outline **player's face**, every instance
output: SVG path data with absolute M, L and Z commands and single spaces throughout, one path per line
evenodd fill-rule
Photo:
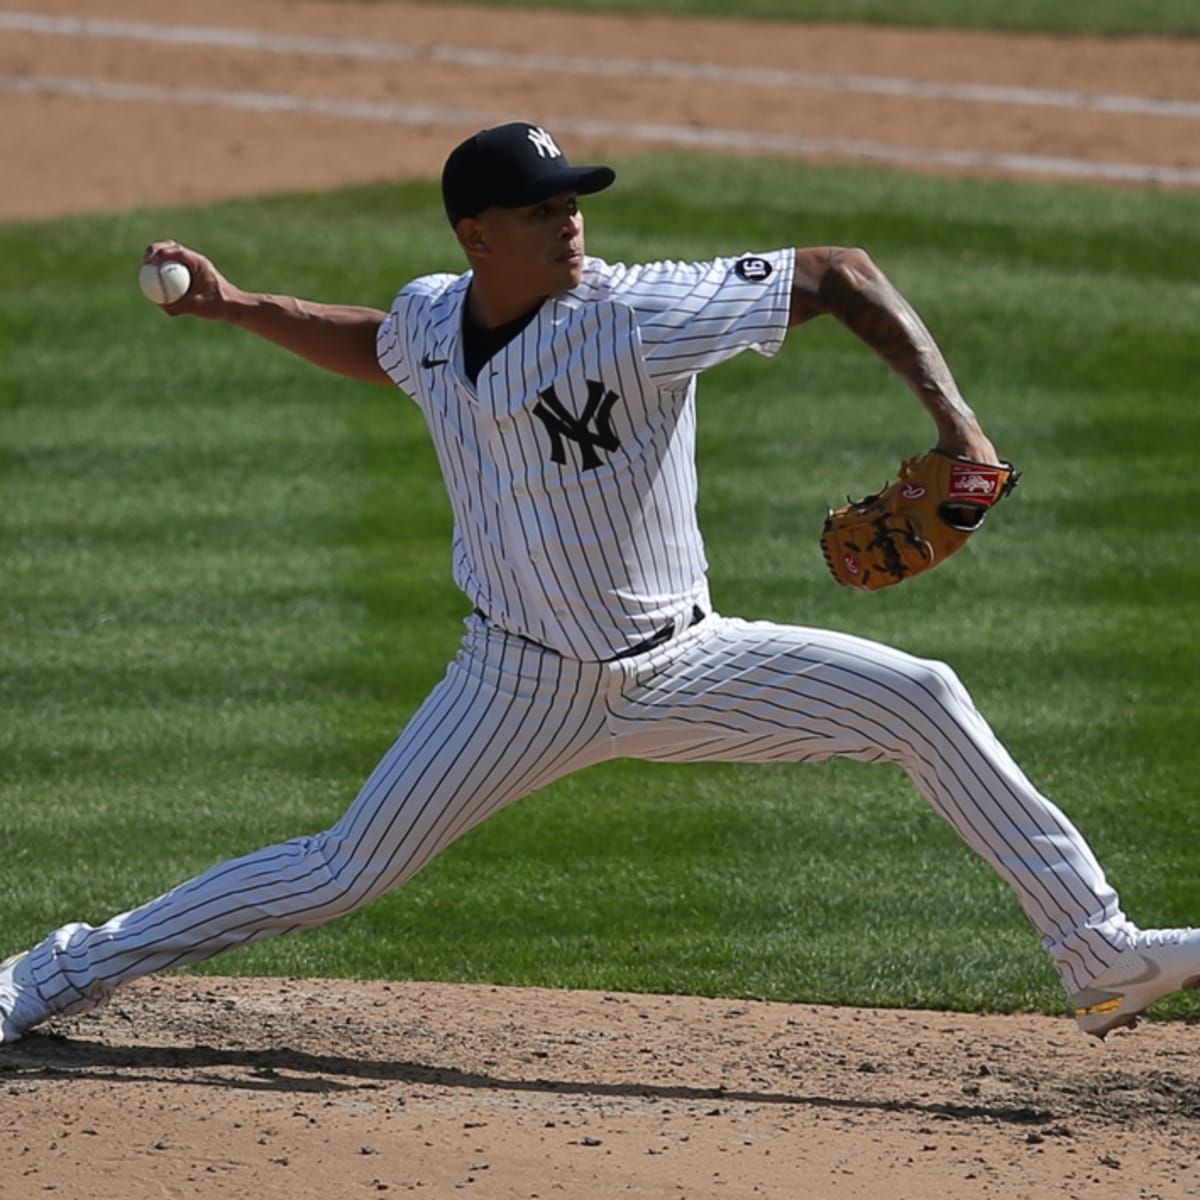
M 575 193 L 562 193 L 535 205 L 512 209 L 493 208 L 480 215 L 493 264 L 513 283 L 528 284 L 530 292 L 542 295 L 565 291 L 577 285 L 582 277 L 584 258 L 584 219 Z

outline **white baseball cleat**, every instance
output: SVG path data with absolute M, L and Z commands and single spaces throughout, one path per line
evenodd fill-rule
M 1082 1031 L 1102 1039 L 1114 1029 L 1135 1025 L 1137 1017 L 1154 1002 L 1171 993 L 1187 989 L 1200 989 L 1200 929 L 1139 930 L 1132 945 L 1122 952 L 1116 961 L 1086 988 L 1070 997 L 1076 1021 Z
M 33 982 L 28 962 L 28 953 L 24 952 L 13 956 L 0 963 L 0 1045 L 18 1041 L 25 1032 L 46 1018 L 48 1014 Z

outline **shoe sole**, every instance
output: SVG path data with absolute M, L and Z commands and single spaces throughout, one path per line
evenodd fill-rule
M 1086 1033 L 1103 1041 L 1109 1033 L 1119 1029 L 1136 1027 L 1139 1017 L 1157 1000 L 1175 992 L 1189 990 L 1200 991 L 1200 973 L 1187 978 L 1177 987 L 1154 998 L 1136 1012 L 1118 1015 L 1110 1022 L 1097 1028 L 1085 1028 L 1080 1022 L 1080 1028 Z M 1077 1020 L 1091 1013 L 1102 1011 L 1107 1007 L 1119 1007 L 1124 998 L 1123 994 L 1085 1009 L 1076 1011 L 1075 1015 Z

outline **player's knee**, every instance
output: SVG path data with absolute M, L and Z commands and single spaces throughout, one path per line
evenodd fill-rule
M 899 670 L 900 680 L 894 676 L 891 688 L 892 699 L 885 705 L 885 714 L 879 724 L 879 744 L 889 755 L 889 759 L 909 769 L 927 764 L 930 758 L 944 742 L 943 736 L 952 724 L 952 715 L 969 701 L 956 673 L 946 664 L 937 660 L 910 657 Z
M 307 881 L 312 901 L 309 916 L 314 924 L 347 914 L 368 903 L 387 890 L 392 882 L 384 880 L 380 865 L 370 856 L 364 857 L 350 853 L 346 842 L 332 830 L 313 837 L 296 840 L 303 845 L 309 875 Z
M 932 708 L 936 711 L 944 711 L 962 704 L 966 696 L 965 690 L 956 672 L 946 663 L 939 660 L 913 658 L 908 673 L 913 697 L 924 708 Z

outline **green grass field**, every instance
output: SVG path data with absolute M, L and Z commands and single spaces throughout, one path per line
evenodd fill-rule
M 401 394 L 336 380 L 234 330 L 163 318 L 137 294 L 135 272 L 145 242 L 169 235 L 203 248 L 246 285 L 383 307 L 407 277 L 459 264 L 430 184 L 0 227 L 0 631 L 1 954 L 70 919 L 101 920 L 227 856 L 332 823 L 452 655 L 468 605 L 449 581 L 448 510 L 417 410 Z M 591 250 L 607 257 L 696 256 L 797 242 L 864 244 L 925 315 L 999 447 L 1026 472 L 1019 490 L 961 556 L 933 575 L 875 597 L 840 592 L 826 574 L 815 539 L 827 502 L 872 489 L 932 436 L 917 402 L 835 324 L 799 329 L 773 364 L 750 355 L 709 375 L 701 393 L 702 506 L 717 603 L 724 612 L 845 628 L 952 661 L 1019 760 L 1088 832 L 1136 920 L 1171 925 L 1200 919 L 1196 736 L 1198 537 L 1191 520 L 1200 435 L 1194 387 L 1200 196 L 931 178 L 856 169 L 660 156 L 621 164 L 621 186 L 589 203 Z M 1012 897 L 927 809 L 899 772 L 887 767 L 668 767 L 618 763 L 568 779 L 470 833 L 408 886 L 343 922 L 216 960 L 211 971 L 495 981 L 886 1005 L 1062 1011 L 1057 980 Z
M 491 7 L 547 8 L 580 11 L 683 16 L 752 18 L 814 22 L 851 22 L 899 26 L 948 27 L 1073 34 L 1174 36 L 1200 34 L 1200 12 L 1192 0 L 999 0 L 769 0 L 653 0 L 487 0 Z

